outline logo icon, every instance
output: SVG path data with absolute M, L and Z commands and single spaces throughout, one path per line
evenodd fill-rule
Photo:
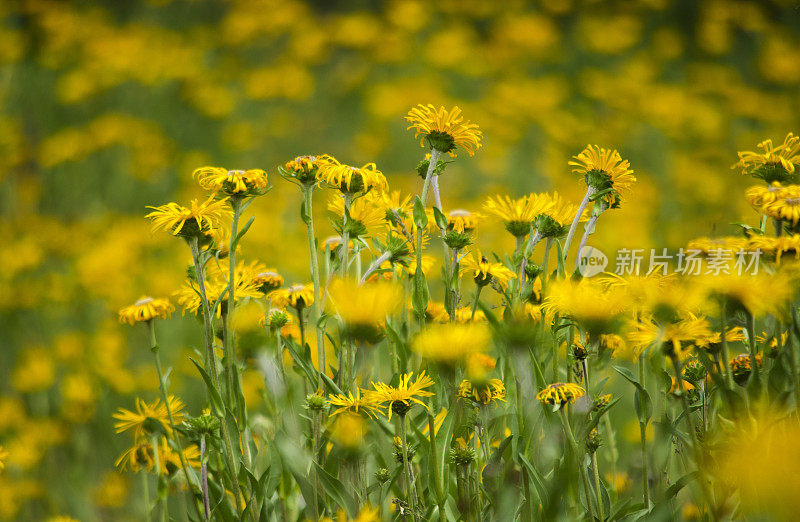
M 587 245 L 582 248 L 578 255 L 579 262 L 578 265 L 578 269 L 583 277 L 592 277 L 604 271 L 608 264 L 608 258 L 603 252 L 596 248 Z

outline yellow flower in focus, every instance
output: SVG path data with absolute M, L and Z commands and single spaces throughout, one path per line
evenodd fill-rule
M 471 255 L 464 258 L 461 262 L 461 268 L 460 272 L 462 275 L 467 274 L 471 275 L 474 279 L 477 285 L 483 287 L 495 281 L 501 288 L 505 289 L 509 280 L 516 277 L 516 274 L 500 262 L 491 262 L 476 249 Z
M 331 156 L 325 154 L 321 155 L 310 155 L 298 156 L 285 164 L 281 170 L 282 174 L 299 182 L 304 185 L 313 184 L 317 183 L 317 172 L 321 166 L 333 160 Z
M 588 145 L 583 151 L 572 158 L 576 161 L 569 161 L 568 165 L 573 166 L 573 173 L 582 174 L 588 186 L 592 188 L 597 192 L 610 191 L 602 196 L 609 206 L 614 207 L 619 203 L 619 191 L 629 189 L 636 180 L 627 160 L 623 160 L 616 150 L 602 148 L 596 145 Z
M 349 391 L 347 395 L 339 394 L 333 394 L 329 395 L 328 400 L 329 404 L 338 408 L 330 413 L 330 417 L 343 412 L 347 413 L 356 414 L 363 413 L 373 418 L 376 412 L 380 412 L 380 403 L 374 392 L 357 388 L 355 396 Z
M 301 309 L 311 306 L 314 302 L 314 288 L 312 283 L 306 284 L 295 284 L 287 288 L 274 291 L 271 295 L 274 306 L 283 309 L 290 307 Z
M 268 187 L 268 178 L 266 173 L 263 169 L 230 170 L 220 167 L 213 167 L 207 166 L 196 169 L 192 175 L 197 178 L 199 185 L 204 189 L 230 196 L 262 195 Z
M 566 235 L 573 220 L 579 209 L 579 205 L 568 202 L 560 196 L 557 192 L 553 192 L 549 197 L 551 203 L 534 218 L 533 226 L 540 235 L 544 238 L 559 238 Z M 589 220 L 590 209 L 586 207 L 580 217 L 578 222 L 584 222 Z
M 414 403 L 419 404 L 428 409 L 428 407 L 420 398 L 432 396 L 432 392 L 424 389 L 434 385 L 433 381 L 423 370 L 412 383 L 411 379 L 413 372 L 408 373 L 400 376 L 398 386 L 394 387 L 383 383 L 372 383 L 375 390 L 375 395 L 381 405 L 387 403 L 388 418 L 390 421 L 393 412 L 403 417 Z
M 578 385 L 573 383 L 554 383 L 547 386 L 537 394 L 537 400 L 543 404 L 547 404 L 560 407 L 570 403 L 574 403 L 579 398 L 585 396 L 585 389 Z
M 352 202 L 349 209 L 349 219 L 347 224 L 351 238 L 373 235 L 387 225 L 385 208 L 380 204 L 382 195 L 371 192 Z M 345 212 L 344 198 L 338 194 L 331 194 L 327 207 L 338 219 L 336 223 L 337 231 L 341 231 Z
M 767 186 L 759 185 L 748 188 L 745 192 L 745 199 L 749 204 L 758 209 L 759 209 L 765 205 L 773 202 L 780 197 L 785 191 L 785 189 L 781 183 L 776 181 Z
M 458 364 L 473 354 L 487 352 L 491 338 L 489 329 L 484 323 L 471 323 L 469 324 L 443 324 L 433 325 L 419 333 L 412 343 L 411 349 L 424 358 L 446 364 Z
M 120 408 L 112 417 L 118 421 L 115 425 L 116 433 L 132 430 L 134 439 L 138 440 L 154 433 L 164 433 L 168 435 L 173 434 L 166 405 L 158 398 L 151 403 L 147 403 L 140 398 L 136 398 L 136 411 Z M 184 416 L 182 412 L 184 405 L 180 399 L 174 396 L 169 396 L 168 399 L 173 421 L 177 424 L 181 422 Z
M 227 307 L 227 298 L 219 298 L 227 294 L 229 285 L 221 274 L 209 269 L 209 278 L 205 283 L 206 298 L 211 306 L 218 302 L 214 311 L 215 317 L 220 317 L 223 309 Z M 203 304 L 198 290 L 190 282 L 173 293 L 178 304 L 182 306 L 183 313 L 189 312 L 193 314 L 201 313 Z M 237 270 L 235 274 L 236 279 L 235 296 L 235 306 L 247 298 L 256 299 L 264 297 L 252 278 L 242 279 L 244 272 Z
M 458 106 L 449 111 L 442 106 L 437 110 L 432 104 L 424 105 L 420 104 L 410 110 L 405 118 L 410 124 L 407 130 L 415 129 L 414 139 L 420 138 L 420 144 L 424 149 L 426 138 L 430 148 L 435 149 L 443 153 L 448 153 L 455 158 L 455 147 L 462 147 L 471 157 L 481 145 L 482 134 L 477 125 L 469 121 L 465 121 Z
M 215 200 L 213 195 L 201 203 L 192 199 L 190 207 L 184 207 L 173 202 L 157 207 L 146 207 L 154 210 L 145 216 L 152 220 L 152 231 L 162 230 L 186 238 L 197 238 L 204 239 L 210 234 L 212 230 L 218 227 L 221 220 L 231 213 L 227 207 L 225 199 Z
M 483 206 L 484 210 L 502 220 L 507 231 L 516 237 L 523 237 L 529 234 L 534 219 L 539 215 L 552 207 L 554 202 L 550 195 L 545 193 L 539 194 L 534 193 L 517 199 L 512 199 L 508 196 L 489 197 Z
M 771 139 L 764 140 L 756 146 L 762 151 L 738 151 L 739 161 L 730 168 L 741 168 L 744 175 L 751 175 L 762 179 L 768 183 L 785 180 L 785 173 L 793 174 L 795 170 L 795 165 L 800 163 L 800 138 L 789 132 L 782 144 L 775 147 Z
M 359 167 L 355 167 L 341 163 L 331 157 L 331 160 L 321 165 L 317 173 L 317 179 L 331 187 L 337 189 L 346 194 L 366 193 L 372 190 L 378 193 L 384 192 L 388 188 L 388 184 L 382 172 L 378 170 L 374 163 L 369 163 Z
M 119 310 L 119 321 L 133 325 L 137 322 L 144 322 L 149 321 L 155 318 L 165 319 L 169 317 L 174 310 L 174 306 L 170 303 L 168 299 L 154 298 L 147 296 L 143 296 L 133 304 L 125 307 Z
M 800 218 L 800 186 L 796 185 L 789 185 L 779 192 L 774 200 L 764 205 L 761 210 L 764 214 L 777 220 L 791 222 L 792 226 L 796 226 Z
M 463 379 L 457 390 L 457 397 L 469 400 L 479 405 L 488 405 L 500 401 L 505 401 L 506 393 L 506 389 L 504 383 L 499 379 L 494 378 L 482 383 L 474 383 L 467 379 Z

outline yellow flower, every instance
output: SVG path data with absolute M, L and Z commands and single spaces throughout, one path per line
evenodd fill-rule
M 551 204 L 546 206 L 534 219 L 533 225 L 537 232 L 544 238 L 559 238 L 567 234 L 569 228 L 573 220 L 579 209 L 579 205 L 569 203 L 556 192 L 549 196 Z M 588 221 L 590 210 L 586 208 L 579 219 L 579 222 Z
M 455 309 L 454 322 L 460 324 L 475 322 L 481 322 L 486 321 L 486 315 L 480 310 L 477 309 L 473 317 L 471 306 L 466 306 Z M 450 316 L 442 303 L 439 308 L 436 308 L 432 314 L 430 306 L 426 313 L 431 316 L 432 322 L 441 323 L 450 323 Z
M 752 369 L 752 357 L 748 354 L 741 354 L 730 359 L 730 371 L 736 383 L 743 386 L 747 383 Z M 756 366 L 760 368 L 762 365 L 762 357 L 760 353 L 755 356 Z
M 334 519 L 327 517 L 323 517 L 319 520 L 322 522 L 379 522 L 381 521 L 379 509 L 370 507 L 369 505 L 365 505 L 360 510 L 354 519 L 348 519 L 346 512 L 341 509 L 338 511 L 336 519 Z
M 403 417 L 414 403 L 419 404 L 428 409 L 427 405 L 420 400 L 420 398 L 432 396 L 432 392 L 424 390 L 434 384 L 431 378 L 423 370 L 412 383 L 411 380 L 413 372 L 411 372 L 400 376 L 398 386 L 394 387 L 383 383 L 372 383 L 375 390 L 375 395 L 380 405 L 387 404 L 388 417 L 390 421 L 393 412 Z
M 138 398 L 136 398 L 136 412 L 121 408 L 112 417 L 118 421 L 115 425 L 116 432 L 120 433 L 133 429 L 134 440 L 139 440 L 152 433 L 164 433 L 168 435 L 173 434 L 166 405 L 158 398 L 149 404 Z M 182 411 L 184 404 L 180 399 L 171 395 L 168 399 L 173 421 L 177 424 L 184 420 Z
M 385 208 L 380 203 L 381 195 L 371 192 L 352 202 L 349 209 L 350 219 L 347 224 L 351 239 L 367 235 L 372 235 L 387 225 Z M 339 218 L 336 222 L 337 232 L 342 230 L 344 214 L 344 198 L 337 194 L 333 194 L 328 203 L 328 209 Z
M 796 281 L 789 272 L 779 271 L 771 275 L 761 270 L 755 275 L 720 274 L 695 278 L 696 285 L 711 295 L 720 296 L 729 300 L 733 306 L 740 306 L 757 317 L 768 314 L 784 315 L 787 305 L 794 295 Z
M 262 293 L 267 294 L 281 287 L 284 283 L 284 279 L 277 271 L 277 269 L 265 267 L 254 273 L 251 280 L 253 285 L 257 287 Z
M 355 167 L 341 163 L 332 158 L 320 166 L 317 173 L 317 180 L 333 188 L 339 189 L 341 192 L 350 194 L 365 193 L 371 190 L 380 193 L 388 189 L 388 185 L 386 179 L 381 171 L 379 171 L 374 163 L 369 163 L 359 167 Z
M 471 256 L 465 257 L 461 263 L 461 275 L 470 274 L 479 286 L 485 286 L 494 281 L 499 284 L 501 288 L 505 289 L 509 280 L 516 277 L 516 274 L 500 262 L 491 262 L 476 249 Z
M 686 356 L 694 343 L 706 340 L 713 335 L 710 324 L 705 317 L 699 317 L 692 314 L 687 315 L 665 325 L 660 325 L 651 318 L 637 320 L 633 320 L 633 328 L 628 334 L 628 339 L 634 347 L 634 351 L 637 356 L 645 348 L 657 342 L 666 348 L 669 354 L 674 354 L 682 359 Z
M 281 170 L 282 174 L 298 181 L 302 184 L 313 184 L 317 182 L 317 172 L 321 166 L 333 160 L 331 156 L 325 154 L 321 155 L 310 155 L 298 156 L 285 164 Z
M 437 110 L 432 104 L 424 105 L 420 104 L 411 109 L 405 118 L 410 124 L 407 130 L 414 129 L 415 133 L 414 138 L 420 138 L 420 145 L 424 148 L 426 138 L 430 148 L 455 156 L 455 147 L 462 147 L 471 157 L 480 146 L 482 134 L 477 125 L 464 120 L 460 109 L 457 105 L 449 111 L 442 107 Z
M 554 383 L 547 386 L 537 394 L 537 400 L 543 404 L 549 404 L 555 406 L 563 406 L 568 403 L 573 403 L 579 398 L 585 396 L 585 389 L 578 385 L 573 383 Z
M 573 173 L 584 175 L 587 185 L 597 192 L 609 190 L 603 197 L 607 204 L 612 207 L 617 206 L 619 202 L 619 190 L 629 190 L 631 185 L 636 181 L 628 161 L 622 159 L 619 153 L 615 150 L 602 148 L 596 145 L 588 145 L 583 151 L 572 158 L 576 161 L 568 161 L 569 165 L 573 166 Z
M 762 151 L 738 151 L 739 161 L 730 168 L 742 168 L 742 174 L 751 175 L 763 179 L 769 183 L 776 181 L 780 181 L 785 178 L 774 170 L 778 169 L 790 174 L 794 173 L 796 164 L 800 163 L 800 138 L 789 132 L 782 145 L 774 146 L 772 140 L 767 138 L 756 146 Z
M 351 391 L 347 395 L 339 394 L 333 394 L 329 395 L 328 400 L 329 404 L 338 408 L 329 415 L 333 416 L 343 412 L 352 413 L 363 413 L 373 418 L 376 412 L 380 412 L 380 402 L 375 393 L 367 390 L 356 388 L 356 392 L 355 397 Z
M 548 287 L 548 294 L 543 303 L 543 308 L 546 313 L 559 314 L 571 317 L 585 328 L 592 334 L 606 333 L 624 309 L 627 304 L 625 292 L 606 288 L 601 284 L 592 280 L 583 280 L 575 282 L 570 279 L 556 281 Z
M 441 324 L 433 325 L 419 333 L 412 343 L 411 349 L 424 358 L 448 364 L 457 364 L 464 361 L 468 357 L 475 353 L 482 353 L 488 350 L 491 337 L 489 329 L 484 323 L 471 323 L 469 324 Z
M 386 317 L 392 314 L 400 308 L 402 297 L 402 289 L 394 283 L 379 281 L 362 285 L 353 280 L 337 279 L 331 283 L 328 293 L 330 306 L 341 319 L 348 325 L 361 326 L 375 326 L 385 321 Z
M 294 308 L 301 309 L 311 306 L 314 302 L 314 288 L 311 282 L 306 284 L 295 284 L 285 289 L 281 289 L 274 291 L 271 295 L 272 301 L 275 306 L 279 308 L 285 309 L 290 306 Z
M 123 470 L 129 470 L 134 473 L 141 470 L 152 471 L 155 466 L 153 446 L 151 442 L 142 440 L 136 443 L 119 457 L 114 465 Z M 182 465 L 179 453 L 170 447 L 165 437 L 161 437 L 158 444 L 159 468 L 158 472 L 162 475 L 173 475 Z M 197 447 L 193 445 L 183 449 L 183 455 L 189 467 L 196 468 L 200 466 L 199 459 L 200 455 Z
M 712 238 L 702 237 L 693 239 L 687 243 L 687 250 L 698 250 L 705 254 L 713 254 L 722 251 L 730 251 L 733 255 L 740 250 L 748 248 L 748 242 L 747 238 L 735 236 L 731 237 Z
M 759 185 L 748 188 L 745 192 L 745 200 L 751 205 L 756 208 L 760 208 L 767 204 L 772 203 L 781 196 L 785 189 L 780 182 L 776 181 L 767 186 Z
M 227 268 L 224 263 L 218 269 L 215 263 L 208 266 L 208 275 L 205 285 L 206 296 L 210 306 L 217 304 L 214 310 L 215 317 L 220 317 L 223 309 L 227 307 L 227 293 L 229 285 L 225 278 L 227 274 Z M 255 274 L 250 273 L 247 265 L 240 263 L 235 271 L 235 305 L 248 298 L 257 299 L 263 296 L 255 278 Z M 202 309 L 202 301 L 199 291 L 195 286 L 194 282 L 188 282 L 173 294 L 177 301 L 182 307 L 184 313 L 189 312 L 197 315 Z
M 464 379 L 459 386 L 457 392 L 457 397 L 470 400 L 477 404 L 488 405 L 497 401 L 505 401 L 506 391 L 504 383 L 499 379 L 493 378 L 482 384 L 473 384 L 469 379 Z
M 330 431 L 331 438 L 340 445 L 349 450 L 357 450 L 363 446 L 364 440 L 368 427 L 361 416 L 353 413 L 348 412 L 333 419 L 333 425 Z
M 462 209 L 456 209 L 449 212 L 447 218 L 449 230 L 453 230 L 460 233 L 471 232 L 476 228 L 479 221 L 483 216 L 478 213 L 471 213 L 470 211 Z
M 174 310 L 174 306 L 170 303 L 168 299 L 153 298 L 148 296 L 143 296 L 132 305 L 127 306 L 119 310 L 119 321 L 133 325 L 137 322 L 145 322 L 155 318 L 166 319 Z
M 144 217 L 151 219 L 153 224 L 152 231 L 163 230 L 175 235 L 179 235 L 186 238 L 203 238 L 200 236 L 208 236 L 212 230 L 218 227 L 223 217 L 229 215 L 225 199 L 215 201 L 213 195 L 200 204 L 197 200 L 191 200 L 191 207 L 184 207 L 173 202 L 157 207 L 146 207 L 154 210 Z
M 796 185 L 789 185 L 779 192 L 774 201 L 765 204 L 762 208 L 762 212 L 773 219 L 791 222 L 792 226 L 796 226 L 800 218 L 800 186 Z
M 257 195 L 265 192 L 268 186 L 268 180 L 266 172 L 260 169 L 238 170 L 228 170 L 224 168 L 207 166 L 196 169 L 192 176 L 197 178 L 199 185 L 204 189 L 232 196 Z
M 8 456 L 8 452 L 1 446 L 0 447 L 0 471 L 1 471 L 6 468 L 5 467 L 5 462 Z
M 502 196 L 490 197 L 484 205 L 484 210 L 501 219 L 507 231 L 516 237 L 523 237 L 530 232 L 532 221 L 539 215 L 552 207 L 554 202 L 550 195 L 545 193 L 537 194 L 532 194 L 513 200 L 508 196 Z

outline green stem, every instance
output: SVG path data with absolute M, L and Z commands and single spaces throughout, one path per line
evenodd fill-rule
M 313 220 L 312 204 L 313 200 L 313 191 L 314 185 L 303 186 L 303 197 L 306 216 L 306 225 L 312 281 L 314 286 L 314 302 L 311 307 L 311 317 L 314 322 L 316 330 L 318 358 L 318 369 L 320 374 L 318 382 L 318 388 L 322 388 L 322 374 L 326 371 L 325 356 L 325 346 L 324 331 L 319 325 L 319 319 L 321 315 L 321 296 L 319 262 Z
M 553 238 L 548 237 L 546 240 L 545 245 L 541 276 L 542 280 L 542 295 L 545 291 L 547 286 L 548 279 L 548 275 L 547 270 L 551 247 L 553 242 Z
M 158 434 L 154 432 L 151 436 L 151 443 L 154 454 L 154 468 L 156 472 L 157 482 L 159 484 L 162 478 L 160 464 L 160 457 L 158 447 Z M 163 500 L 159 499 L 161 506 L 161 518 L 162 522 L 166 522 L 168 518 L 167 511 L 167 496 L 165 496 Z M 157 498 L 161 496 L 157 493 Z
M 560 418 L 574 456 L 581 479 L 582 484 L 586 498 L 590 516 L 590 520 L 594 520 L 595 516 L 592 495 L 583 466 L 583 453 L 580 449 L 575 438 L 570 425 L 566 410 L 566 405 L 562 405 L 559 409 Z
M 605 520 L 603 513 L 604 513 L 604 508 L 601 485 L 599 474 L 598 462 L 597 461 L 596 452 L 592 452 L 591 457 L 591 463 L 593 470 L 594 485 L 595 489 L 595 494 L 597 499 L 598 517 L 601 521 Z
M 646 436 L 647 428 L 647 421 L 639 420 L 640 430 L 640 446 L 642 455 L 643 491 L 643 503 L 649 510 L 650 504 L 648 457 Z M 644 354 L 640 354 L 638 358 L 638 376 L 640 384 L 645 388 Z
M 151 516 L 151 512 L 152 508 L 150 504 L 149 491 L 149 478 L 147 473 L 143 468 L 140 472 L 142 479 L 142 486 L 144 501 L 144 505 L 146 517 L 146 521 L 149 522 L 152 520 Z
M 435 478 L 434 484 L 436 493 L 437 502 L 439 510 L 439 518 L 440 522 L 446 522 L 445 507 L 445 497 L 441 480 L 441 471 L 439 468 L 439 464 L 435 436 L 435 416 L 430 412 L 428 412 L 428 417 L 429 439 L 431 451 L 432 468 L 434 472 Z
M 721 315 L 720 313 L 721 328 L 722 361 L 725 375 L 724 377 L 729 391 L 734 389 L 734 384 L 732 374 L 729 367 L 730 355 L 729 349 L 726 337 L 727 321 L 727 308 L 723 300 L 721 302 Z M 736 412 L 732 411 L 733 415 Z
M 567 261 L 570 246 L 578 225 L 591 196 L 594 194 L 595 190 L 593 187 L 587 187 L 586 193 L 576 213 L 566 238 L 563 251 L 563 261 L 565 266 Z
M 613 500 L 616 501 L 616 497 L 617 493 L 616 488 L 617 463 L 618 457 L 618 451 L 616 445 L 615 434 L 609 416 L 609 412 L 606 412 L 603 416 L 604 425 L 608 442 L 608 447 L 611 460 L 611 474 L 612 478 L 610 482 L 612 493 L 614 496 Z
M 344 195 L 344 207 L 342 231 L 342 243 L 340 247 L 340 256 L 341 264 L 340 271 L 343 278 L 347 276 L 349 261 L 349 251 L 350 233 L 348 227 L 349 223 L 347 217 L 349 213 L 353 198 L 352 194 L 346 193 Z
M 427 201 L 427 197 L 434 171 L 439 159 L 441 152 L 434 148 L 431 148 L 431 156 L 425 178 L 420 198 L 424 209 Z M 424 229 L 423 231 L 416 225 L 416 245 L 415 254 L 416 258 L 415 271 L 415 277 L 422 277 L 423 272 L 422 267 L 422 258 Z M 420 324 L 424 326 L 424 311 L 419 317 Z
M 403 468 L 407 485 L 407 498 L 415 520 L 419 522 L 419 514 L 417 513 L 416 496 L 414 493 L 414 485 L 409 461 L 408 461 L 406 425 L 406 419 L 405 415 L 398 415 L 399 419 L 399 424 L 401 436 L 402 448 Z
M 471 312 L 471 316 L 470 321 L 474 320 L 474 318 L 479 302 L 480 295 L 482 291 L 483 287 L 484 286 L 478 285 L 476 291 L 474 300 L 472 305 Z

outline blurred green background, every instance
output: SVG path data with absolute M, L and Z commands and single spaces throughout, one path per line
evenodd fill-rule
M 150 234 L 144 207 L 203 195 L 190 176 L 201 165 L 267 169 L 275 189 L 249 208 L 256 216 L 244 252 L 279 268 L 290 282 L 308 279 L 297 188 L 279 179 L 275 167 L 299 154 L 329 153 L 349 164 L 377 163 L 393 188 L 415 194 L 420 183 L 412 172 L 424 152 L 405 129 L 404 114 L 416 103 L 456 104 L 485 132 L 484 146 L 474 158 L 459 157 L 441 180 L 445 206 L 478 210 L 487 196 L 557 189 L 569 198 L 580 199 L 583 190 L 566 165 L 588 142 L 618 149 L 640 179 L 619 210 L 605 214 L 593 243 L 608 248 L 678 247 L 694 236 L 736 232 L 730 222 L 755 219 L 740 195 L 749 181 L 730 169 L 738 150 L 752 149 L 765 137 L 781 142 L 787 132 L 800 130 L 800 12 L 796 1 L 703 1 L 689 0 L 490 2 L 482 0 L 398 1 L 77 1 L 13 0 L 0 3 L 0 231 L 0 443 L 10 454 L 0 477 L 0 520 L 38 520 L 61 513 L 85 520 L 125 520 L 132 504 L 132 477 L 114 472 L 114 461 L 127 443 L 114 435 L 110 414 L 120 406 L 131 407 L 135 396 L 154 398 L 157 383 L 144 329 L 118 326 L 115 311 L 144 294 L 168 296 L 181 284 L 188 258 L 185 246 L 163 234 Z M 200 339 L 194 320 L 177 315 L 160 334 L 170 364 L 174 366 L 173 387 L 190 397 L 198 384 L 184 353 Z M 498 223 L 486 223 L 477 240 L 483 249 L 509 250 L 513 242 Z M 260 377 L 245 378 L 249 405 L 258 409 Z M 317 206 L 322 238 L 331 232 L 321 199 Z M 629 441 L 638 441 L 635 423 Z

